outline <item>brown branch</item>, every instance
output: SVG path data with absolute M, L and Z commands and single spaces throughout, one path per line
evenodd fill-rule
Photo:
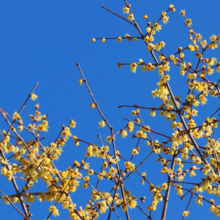
M 5 195 L 0 189 L 0 193 L 5 197 L 3 198 L 6 198 L 11 205 L 24 217 L 24 220 L 31 220 L 21 212 L 10 200 L 7 195 Z
M 128 22 L 133 25 L 135 24 L 133 23 L 127 19 L 122 16 L 121 16 L 114 12 L 108 9 L 102 5 L 102 9 L 103 8 L 109 12 L 113 13 L 112 14 L 117 16 Z
M 194 194 L 192 193 L 191 192 L 191 196 L 188 203 L 185 211 L 188 211 L 188 209 Z M 184 220 L 185 216 L 183 216 L 182 220 Z

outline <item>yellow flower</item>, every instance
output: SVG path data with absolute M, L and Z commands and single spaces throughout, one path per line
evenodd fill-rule
M 147 49 L 149 51 L 151 51 L 155 49 L 155 45 L 151 43 L 149 43 Z
M 73 136 L 73 140 L 74 142 L 78 140 L 79 139 L 75 136 Z M 89 146 L 91 146 L 90 144 Z
M 131 72 L 136 73 L 137 65 L 134 61 L 130 66 Z
M 134 127 L 134 122 L 129 122 L 128 125 L 128 131 L 131 132 L 133 131 Z
M 190 172 L 190 177 L 196 176 L 195 172 L 192 170 Z
M 163 41 L 161 41 L 160 44 L 161 47 L 165 47 L 165 42 Z
M 119 36 L 117 39 L 118 42 L 121 42 L 122 40 L 123 39 Z
M 206 47 L 207 43 L 206 39 L 205 41 L 204 39 L 201 43 L 201 44 L 203 48 Z
M 105 126 L 106 125 L 104 120 L 103 120 L 99 122 L 100 128 L 104 128 Z
M 33 203 L 34 201 L 34 195 L 29 195 L 31 194 L 27 193 L 25 195 L 25 200 L 26 202 L 30 202 Z
M 94 38 L 92 38 L 92 42 L 95 42 L 97 40 Z
M 32 93 L 31 96 L 31 98 L 34 102 L 36 100 L 38 96 L 36 94 Z
M 151 27 L 148 26 L 146 29 L 147 33 L 150 33 L 151 31 Z
M 192 24 L 192 23 L 191 19 L 186 19 L 185 21 L 185 25 L 190 27 Z
M 132 151 L 132 154 L 135 155 L 139 154 L 137 149 L 134 148 Z
M 115 175 L 117 173 L 117 169 L 113 167 L 112 166 L 109 170 L 109 173 Z
M 18 125 L 18 130 L 20 133 L 23 129 L 23 126 L 21 125 L 19 127 Z
M 73 128 L 77 127 L 76 126 L 76 122 L 75 121 L 71 119 L 70 122 L 69 126 Z
M 131 112 L 132 116 L 134 116 L 138 113 L 134 110 Z
M 79 141 L 75 141 L 74 143 L 77 148 L 79 145 Z
M 128 135 L 126 129 L 125 131 L 124 129 L 120 131 L 122 138 L 126 137 Z
M 72 136 L 71 131 L 70 133 L 70 128 L 69 127 L 65 127 L 63 131 L 61 132 L 62 136 L 63 137 L 68 139 L 68 138 Z
M 206 99 L 204 95 L 201 94 L 199 97 L 199 99 L 202 105 L 205 104 L 206 104 L 207 99 Z
M 167 183 L 163 183 L 162 185 L 162 189 L 167 190 L 168 186 Z
M 106 140 L 109 144 L 110 142 L 111 144 L 112 138 L 111 136 L 107 136 Z
M 87 176 L 83 178 L 85 182 L 88 182 L 89 180 L 89 176 Z
M 135 170 L 135 164 L 134 164 L 129 161 L 125 161 L 124 163 L 125 167 L 131 171 L 131 172 Z
M 78 83 L 80 84 L 80 87 L 82 85 L 83 81 L 83 79 L 80 79 Z
M 89 163 L 84 163 L 83 165 L 85 169 L 89 169 L 90 166 Z
M 102 38 L 101 42 L 104 43 L 105 42 L 105 38 Z
M 78 161 L 74 161 L 73 165 L 74 164 L 76 166 L 80 166 L 80 163 Z
M 93 109 L 97 106 L 93 103 L 90 104 L 90 109 Z
M 216 71 L 218 73 L 220 73 L 220 66 L 217 66 Z
M 170 17 L 166 16 L 166 12 L 162 12 L 162 17 L 164 25 L 165 24 L 168 22 L 169 18 Z
M 185 16 L 185 10 L 181 10 L 180 15 Z
M 160 25 L 156 22 L 153 23 L 153 28 L 157 31 L 159 32 L 161 29 L 161 25 Z
M 217 36 L 216 35 L 212 35 L 209 39 L 211 39 L 209 40 L 213 42 L 217 41 Z
M 122 205 L 122 211 L 125 212 L 127 211 L 127 206 L 126 205 Z
M 52 212 L 53 216 L 57 217 L 58 215 L 59 217 L 59 211 L 55 206 L 51 205 L 49 209 L 50 212 Z
M 129 20 L 133 21 L 134 19 L 134 14 L 130 13 L 128 17 Z
M 82 187 L 85 189 L 89 188 L 88 187 L 88 183 L 86 182 L 82 184 Z
M 211 67 L 207 67 L 208 75 L 212 75 L 214 73 L 214 69 L 211 69 Z
M 208 66 L 214 65 L 214 64 L 216 60 L 216 58 L 212 57 L 214 58 L 209 59 L 206 61 Z
M 178 177 L 178 181 L 180 181 L 181 182 L 184 178 L 182 175 Z
M 202 195 L 198 195 L 198 198 L 196 200 L 196 204 L 200 205 L 198 206 L 203 205 L 202 200 L 203 196 Z
M 150 113 L 150 116 L 155 117 L 156 115 L 155 111 L 153 109 Z
M 182 215 L 185 217 L 189 217 L 188 216 L 190 212 L 188 211 L 184 211 Z
M 13 115 L 13 119 L 16 119 L 20 120 L 22 118 L 20 116 L 16 111 Z
M 144 172 L 140 175 L 145 178 L 147 174 Z
M 90 176 L 94 174 L 94 172 L 91 168 L 89 171 L 88 169 L 88 175 Z
M 128 203 L 129 208 L 131 208 L 131 209 L 136 207 L 137 205 L 137 201 L 135 200 L 133 200 Z
M 123 10 L 123 14 L 126 13 L 124 14 L 129 14 L 129 8 L 124 6 L 122 10 Z
M 143 136 L 143 131 L 137 131 L 136 133 L 137 137 L 141 137 L 140 138 Z

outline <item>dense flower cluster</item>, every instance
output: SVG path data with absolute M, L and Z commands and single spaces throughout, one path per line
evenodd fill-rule
M 168 12 L 175 12 L 174 5 L 170 5 L 167 11 L 162 11 L 159 20 L 152 22 L 148 22 L 148 15 L 143 15 L 147 22 L 146 33 L 140 31 L 130 5 L 125 1 L 122 14 L 127 14 L 127 18 L 118 15 L 138 29 L 141 36 L 132 37 L 128 34 L 112 38 L 120 42 L 124 39 L 136 41 L 141 38 L 147 50 L 152 55 L 153 61 L 145 63 L 141 58 L 138 62 L 133 62 L 129 64 L 117 63 L 120 70 L 123 65 L 129 65 L 132 73 L 137 73 L 140 67 L 143 72 L 158 71 L 159 79 L 155 89 L 151 93 L 153 98 L 159 99 L 161 103 L 159 107 L 126 106 L 119 107 L 132 107 L 131 115 L 135 118 L 131 120 L 126 118 L 126 125 L 115 133 L 112 127 L 101 111 L 78 64 L 77 64 L 82 76 L 78 83 L 82 86 L 86 86 L 93 101 L 90 105 L 90 109 L 95 109 L 100 113 L 101 121 L 97 122 L 97 127 L 104 128 L 108 127 L 111 132 L 106 138 L 106 144 L 100 139 L 100 145 L 90 143 L 72 134 L 72 128 L 76 128 L 76 123 L 72 118 L 68 126 L 63 125 L 59 134 L 55 141 L 44 147 L 41 141 L 43 132 L 49 132 L 49 123 L 47 119 L 47 114 L 42 115 L 39 110 L 40 106 L 36 103 L 34 114 L 30 116 L 31 123 L 25 125 L 21 117 L 21 112 L 26 102 L 18 113 L 17 111 L 11 116 L 0 108 L 0 112 L 10 128 L 1 132 L 0 151 L 1 175 L 13 183 L 17 194 L 7 195 L 3 194 L 2 198 L 5 204 L 12 204 L 21 203 L 24 218 L 30 219 L 32 215 L 26 203 L 32 203 L 36 200 L 50 202 L 48 220 L 51 215 L 59 217 L 58 203 L 62 203 L 63 209 L 68 209 L 70 218 L 74 220 L 89 220 L 96 219 L 108 211 L 109 220 L 112 213 L 118 215 L 117 210 L 121 209 L 129 220 L 129 210 L 137 208 L 151 220 L 154 211 L 158 210 L 158 203 L 163 203 L 161 219 L 164 220 L 166 215 L 169 193 L 172 187 L 183 201 L 187 194 L 191 194 L 187 209 L 183 208 L 182 216 L 187 217 L 191 214 L 188 210 L 192 197 L 196 197 L 196 204 L 201 205 L 205 202 L 210 204 L 209 211 L 213 212 L 215 216 L 220 217 L 220 205 L 215 204 L 214 199 L 208 200 L 202 193 L 206 192 L 216 198 L 220 196 L 220 175 L 219 171 L 220 165 L 220 143 L 214 134 L 220 119 L 213 116 L 220 110 L 218 109 L 210 116 L 205 118 L 201 124 L 195 117 L 199 115 L 198 107 L 208 104 L 208 97 L 220 97 L 219 84 L 208 79 L 209 76 L 220 72 L 220 62 L 214 57 L 208 58 L 204 57 L 205 52 L 210 49 L 215 50 L 220 42 L 220 36 L 213 35 L 207 40 L 202 40 L 202 35 L 192 30 L 192 20 L 186 17 L 185 9 L 179 13 L 185 20 L 184 24 L 189 27 L 189 36 L 190 44 L 184 48 L 179 47 L 176 53 L 168 55 L 163 52 L 165 41 L 155 42 L 154 36 L 162 30 L 162 23 L 167 24 L 169 20 Z M 73 140 L 75 146 L 85 145 L 85 158 L 80 161 L 71 161 L 72 165 L 62 171 L 56 168 L 54 162 L 60 158 L 64 147 L 69 139 Z M 146 198 L 142 195 L 132 195 L 126 184 L 126 180 L 135 174 L 139 175 L 140 183 L 149 187 L 149 191 L 152 196 L 150 203 L 146 205 L 145 212 L 140 206 L 140 200 L 143 204 Z M 140 173 L 139 169 L 152 154 L 159 163 L 161 175 L 168 178 L 159 185 L 155 185 L 147 176 L 148 171 Z M 162 134 L 145 124 L 141 116 L 140 109 L 149 110 L 152 117 L 164 117 L 169 124 L 171 135 Z M 170 83 L 172 78 L 170 72 L 172 65 L 180 68 L 180 77 L 185 78 L 188 91 L 184 98 L 175 97 L 171 89 Z M 133 134 L 132 138 L 137 140 L 136 146 L 131 149 L 131 158 L 126 158 L 115 148 L 116 136 L 126 138 Z M 70 195 L 81 187 L 85 189 L 91 188 L 90 198 L 85 206 L 77 208 L 77 204 L 73 203 Z M 138 165 L 132 159 L 140 156 L 141 144 L 145 142 L 150 152 Z M 32 187 L 37 184 L 40 179 L 45 183 L 47 188 L 46 192 L 33 192 Z M 186 60 L 188 53 L 193 53 L 198 60 L 196 67 Z M 107 192 L 103 191 L 100 186 L 105 181 L 111 182 L 112 188 Z M 101 161 L 101 171 L 91 168 L 93 159 Z M 39 97 L 34 92 L 35 87 L 28 97 L 34 101 Z M 22 135 L 27 131 L 32 137 L 29 141 L 25 141 Z M 17 178 L 24 182 L 23 186 L 20 192 L 16 182 Z M 109 38 L 93 38 L 92 43 L 99 39 L 103 44 Z M 95 175 L 97 179 L 97 185 L 93 186 L 91 180 Z M 204 146 L 198 145 L 197 140 L 203 140 Z M 159 134 L 160 140 L 154 138 Z M 149 168 L 154 170 L 154 165 Z M 187 184 L 193 186 L 188 188 Z M 14 163 L 10 164 L 13 158 Z M 189 180 L 193 178 L 193 183 Z

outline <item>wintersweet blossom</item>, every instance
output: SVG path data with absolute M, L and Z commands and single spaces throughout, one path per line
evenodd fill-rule
M 36 94 L 32 93 L 31 96 L 31 98 L 34 102 L 36 100 L 38 96 Z

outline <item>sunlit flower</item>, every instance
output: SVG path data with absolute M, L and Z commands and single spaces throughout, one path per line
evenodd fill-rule
M 32 93 L 31 96 L 31 98 L 34 102 L 36 100 L 38 96 L 36 94 Z
M 100 128 L 104 128 L 105 126 L 106 125 L 104 120 L 103 120 L 99 122 Z

